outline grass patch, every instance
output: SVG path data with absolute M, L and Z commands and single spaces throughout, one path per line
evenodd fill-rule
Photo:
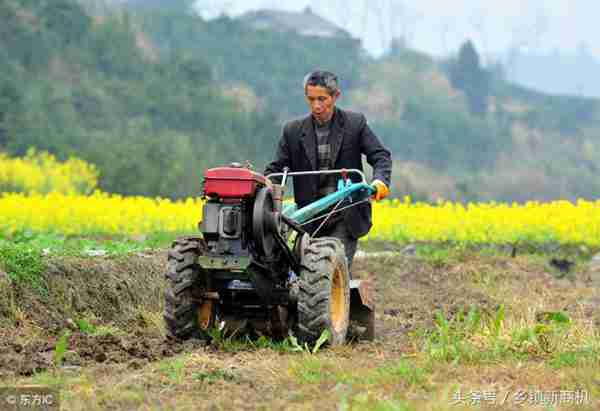
M 433 369 L 428 365 L 422 366 L 417 362 L 404 358 L 394 361 L 390 361 L 381 366 L 364 369 L 358 374 L 351 363 L 340 363 L 328 358 L 323 358 L 306 354 L 300 360 L 291 363 L 290 370 L 295 380 L 305 384 L 320 384 L 324 382 L 332 382 L 346 384 L 351 386 L 364 388 L 386 386 L 394 386 L 401 385 L 407 387 L 415 387 L 425 389 L 429 388 L 428 377 Z
M 472 307 L 466 315 L 461 310 L 456 316 L 449 319 L 440 311 L 437 312 L 435 318 L 435 329 L 425 335 L 424 351 L 430 360 L 457 363 L 463 361 L 471 362 L 476 361 L 478 356 L 476 347 L 472 344 L 469 338 L 479 332 L 483 325 L 481 313 L 477 308 Z M 503 319 L 504 312 L 502 308 L 497 314 L 490 328 L 493 337 L 497 337 L 499 328 Z
M 463 310 L 449 318 L 440 311 L 435 314 L 435 329 L 415 334 L 420 338 L 424 338 L 422 351 L 428 360 L 446 362 L 454 364 L 489 364 L 504 360 L 525 360 L 533 358 L 553 358 L 551 364 L 557 365 L 572 363 L 572 347 L 582 342 L 581 336 L 574 336 L 572 332 L 573 325 L 569 316 L 563 312 L 548 312 L 538 313 L 534 321 L 524 319 L 508 318 L 505 307 L 501 306 L 494 314 L 483 314 L 474 306 L 466 315 Z
M 212 384 L 218 381 L 232 381 L 236 379 L 236 376 L 229 370 L 218 369 L 216 370 L 197 372 L 193 373 L 192 376 L 193 379 L 199 381 L 209 384 Z
M 47 287 L 43 279 L 42 275 L 46 267 L 43 261 L 41 250 L 24 243 L 9 243 L 5 242 L 0 244 L 0 261 L 8 276 L 14 283 L 28 286 L 35 289 L 44 295 L 48 292 Z
M 572 260 L 577 264 L 574 269 L 586 262 L 594 255 L 600 251 L 600 247 L 592 247 L 581 244 L 561 244 L 557 242 L 546 242 L 533 240 L 525 240 L 515 243 L 483 243 L 448 241 L 442 242 L 433 242 L 409 241 L 405 239 L 384 240 L 376 239 L 360 240 L 360 248 L 366 252 L 378 252 L 385 251 L 400 252 L 408 245 L 415 246 L 417 256 L 425 261 L 429 261 L 434 264 L 439 263 L 443 264 L 466 261 L 472 255 L 491 257 L 523 256 L 538 257 L 540 261 L 547 262 L 549 258 L 553 257 Z
M 579 350 L 560 352 L 556 353 L 548 362 L 549 366 L 555 369 L 574 367 L 592 363 L 596 361 L 597 362 L 600 357 L 600 350 L 596 347 L 587 347 Z
M 89 320 L 85 318 L 75 320 L 75 323 L 79 331 L 84 334 L 95 336 L 119 335 L 123 335 L 126 333 L 124 331 L 115 326 L 107 324 L 100 324 L 96 325 Z
M 296 381 L 306 384 L 317 384 L 325 381 L 334 380 L 338 380 L 341 378 L 335 379 L 335 369 L 334 365 L 331 361 L 310 355 L 304 355 L 301 360 L 293 362 L 290 367 L 290 370 Z
M 41 256 L 64 256 L 85 257 L 106 256 L 110 257 L 127 255 L 133 253 L 149 250 L 169 247 L 172 242 L 179 234 L 175 233 L 155 233 L 137 236 L 114 235 L 110 236 L 95 234 L 76 236 L 66 236 L 59 233 L 34 233 L 27 231 L 21 233 L 17 233 L 9 238 L 0 238 L 0 248 L 6 248 L 21 247 L 32 251 Z
M 186 358 L 180 357 L 176 358 L 164 360 L 159 364 L 157 370 L 161 376 L 163 381 L 167 382 L 169 385 L 173 384 L 177 385 L 182 383 L 184 379 L 186 362 Z
M 365 381 L 375 385 L 386 384 L 397 384 L 402 381 L 405 385 L 426 388 L 427 384 L 427 377 L 431 370 L 430 366 L 421 367 L 417 364 L 406 359 L 402 359 L 392 364 L 383 366 L 377 369 L 365 377 Z
M 296 337 L 290 333 L 285 339 L 278 341 L 262 335 L 256 339 L 254 339 L 247 335 L 239 336 L 236 332 L 228 333 L 222 329 L 215 327 L 207 331 L 211 341 L 211 345 L 219 350 L 227 352 L 233 352 L 254 350 L 261 349 L 269 349 L 283 353 L 295 353 L 316 354 L 327 342 L 330 336 L 329 330 L 324 330 L 317 341 L 311 347 L 308 343 L 300 344 Z
M 236 332 L 234 332 L 227 334 L 223 328 L 213 327 L 207 331 L 210 338 L 210 342 L 212 346 L 221 351 L 230 352 L 246 351 L 256 349 L 257 347 L 248 336 L 238 336 Z M 271 340 L 265 337 L 260 338 L 262 348 L 270 348 Z
M 442 268 L 456 260 L 461 250 L 451 247 L 445 247 L 433 245 L 423 245 L 416 248 L 416 253 L 419 258 L 428 263 L 435 268 Z
M 59 369 L 52 369 L 44 371 L 35 374 L 27 380 L 27 384 L 45 386 L 51 387 L 52 388 L 63 389 L 68 386 L 73 385 L 80 385 L 87 381 L 86 375 L 76 375 L 68 374 Z M 67 392 L 63 392 L 62 395 L 67 394 Z
M 97 233 L 90 233 L 70 236 L 59 233 L 37 233 L 29 230 L 25 230 L 8 236 L 0 234 L 0 244 L 27 244 L 32 249 L 41 251 L 44 255 L 71 256 L 83 257 L 100 255 L 107 256 L 118 256 L 155 249 L 168 248 L 174 240 L 184 233 L 162 232 L 147 233 L 138 235 L 121 235 Z M 517 245 L 509 244 L 483 244 L 463 242 L 441 242 L 437 243 L 411 242 L 399 239 L 393 241 L 374 239 L 360 241 L 360 248 L 367 252 L 390 251 L 399 252 L 409 244 L 415 245 L 417 256 L 437 267 L 442 267 L 450 263 L 463 261 L 471 255 L 500 256 L 510 255 L 515 248 L 518 255 L 536 255 L 542 258 L 554 256 L 576 260 L 577 264 L 584 263 L 600 249 L 594 249 L 581 245 L 563 245 L 556 243 L 544 243 L 532 241 L 525 241 Z
M 410 405 L 404 402 L 396 400 L 383 400 L 375 398 L 366 393 L 359 393 L 350 397 L 346 396 L 343 396 L 338 405 L 337 409 L 340 411 L 362 410 L 369 411 L 415 411 L 416 409 Z

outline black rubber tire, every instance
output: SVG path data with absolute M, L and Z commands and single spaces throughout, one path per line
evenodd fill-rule
M 199 255 L 205 247 L 204 242 L 201 238 L 179 238 L 173 242 L 172 246 L 168 253 L 168 260 L 166 276 L 164 319 L 168 337 L 182 340 L 192 338 L 207 338 L 206 332 L 202 331 L 198 325 L 198 312 L 201 293 L 206 290 L 206 277 L 202 269 L 197 263 Z
M 298 338 L 303 342 L 315 342 L 326 328 L 330 333 L 329 346 L 345 344 L 349 323 L 350 292 L 349 289 L 349 273 L 343 243 L 338 239 L 329 237 L 313 238 L 303 251 L 302 268 L 300 272 L 298 296 L 298 319 L 297 330 Z M 340 270 L 343 278 L 343 303 L 346 308 L 337 330 L 332 322 L 331 306 L 332 300 L 332 284 L 335 270 Z

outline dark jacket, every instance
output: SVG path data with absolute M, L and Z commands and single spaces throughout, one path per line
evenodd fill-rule
M 379 179 L 389 186 L 390 182 L 392 165 L 391 154 L 389 150 L 385 148 L 370 128 L 363 114 L 336 108 L 333 118 L 330 137 L 332 160 L 335 169 L 352 168 L 362 170 L 362 154 L 366 155 L 367 163 L 373 167 L 373 179 Z M 285 124 L 277 149 L 275 160 L 268 165 L 265 170 L 265 175 L 278 172 L 282 172 L 284 167 L 289 167 L 291 171 L 304 171 L 317 170 L 317 147 L 312 115 L 310 114 L 305 117 L 293 120 Z M 370 203 L 364 203 L 355 207 L 351 207 L 344 211 L 344 219 L 351 235 L 356 238 L 366 235 L 372 226 Z M 317 200 L 319 176 L 303 176 L 294 178 L 294 193 L 298 209 Z M 359 176 L 350 174 L 349 177 L 354 181 L 361 181 Z

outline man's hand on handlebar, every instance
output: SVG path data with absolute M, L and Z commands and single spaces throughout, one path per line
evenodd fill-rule
M 386 184 L 380 180 L 377 179 L 372 182 L 371 185 L 376 191 L 374 195 L 372 197 L 374 200 L 379 201 L 385 198 L 389 195 L 390 191 Z

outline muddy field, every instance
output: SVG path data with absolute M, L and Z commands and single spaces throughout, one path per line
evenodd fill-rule
M 0 276 L 0 385 L 40 384 L 57 388 L 61 391 L 62 409 L 357 409 L 389 410 L 436 409 L 600 409 L 600 365 L 598 356 L 600 296 L 593 282 L 594 271 L 586 264 L 578 264 L 565 273 L 549 265 L 547 257 L 445 252 L 423 256 L 393 253 L 356 260 L 355 276 L 376 275 L 377 341 L 369 343 L 360 342 L 333 349 L 320 349 L 317 353 L 295 352 L 283 344 L 265 340 L 252 342 L 223 338 L 208 345 L 201 341 L 173 342 L 165 338 L 161 315 L 165 254 L 160 252 L 117 258 L 51 258 L 44 276 L 48 291 L 44 294 L 11 283 Z M 463 326 L 469 313 L 476 313 L 480 326 L 469 331 Z M 563 393 L 563 401 L 544 400 L 543 393 Z M 544 318 L 558 318 L 568 326 L 553 327 Z M 578 403 L 568 395 L 570 391 L 587 395 Z M 524 400 L 516 395 L 522 391 L 531 394 Z

